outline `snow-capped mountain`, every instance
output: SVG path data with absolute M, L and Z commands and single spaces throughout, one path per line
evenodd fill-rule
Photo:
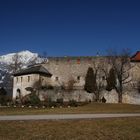
M 26 51 L 22 51 L 17 53 L 12 53 L 0 56 L 0 63 L 11 64 L 13 63 L 13 60 L 16 59 L 14 58 L 18 56 L 19 61 L 24 64 L 30 63 L 29 62 L 34 60 L 38 58 L 38 54 L 37 53 L 33 53 L 27 50 Z

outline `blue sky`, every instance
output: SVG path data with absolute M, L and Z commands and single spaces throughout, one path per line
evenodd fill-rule
M 105 54 L 108 49 L 113 48 L 119 50 L 123 48 L 127 48 L 131 49 L 133 54 L 136 50 L 140 50 L 140 2 L 135 0 L 94 0 L 0 0 L 0 55 L 12 52 L 15 52 L 23 50 L 28 50 L 42 54 L 43 52 L 47 52 L 48 56 L 80 56 L 95 55 L 98 51 L 101 55 Z

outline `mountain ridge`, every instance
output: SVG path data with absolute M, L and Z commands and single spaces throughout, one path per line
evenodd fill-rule
M 20 62 L 25 64 L 29 62 L 29 61 L 33 61 L 33 60 L 38 58 L 39 57 L 38 53 L 32 53 L 31 51 L 25 50 L 23 51 L 22 51 L 15 53 L 10 53 L 3 55 L 0 56 L 0 63 L 11 64 L 13 63 L 13 60 L 16 55 L 20 58 L 19 59 Z

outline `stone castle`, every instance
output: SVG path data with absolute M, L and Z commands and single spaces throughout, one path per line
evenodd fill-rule
M 40 91 L 40 97 L 41 99 L 43 94 L 47 92 L 49 96 L 55 100 L 59 98 L 63 98 L 66 101 L 74 99 L 75 100 L 82 101 L 93 100 L 93 94 L 90 94 L 84 91 L 85 79 L 86 74 L 89 67 L 92 67 L 94 70 L 95 64 L 96 63 L 97 65 L 97 63 L 102 67 L 107 67 L 109 70 L 109 65 L 107 64 L 106 57 L 101 57 L 98 56 L 94 57 L 49 57 L 47 62 L 41 65 L 49 72 L 43 73 L 38 71 L 34 72 L 24 72 L 20 72 L 17 74 L 15 74 L 14 81 L 13 94 L 13 98 L 16 98 L 17 94 L 19 94 L 19 93 L 23 95 L 29 94 L 29 91 L 25 90 L 28 86 L 29 87 L 33 86 L 34 82 L 40 80 L 39 76 L 40 78 L 41 76 L 41 80 L 44 85 L 50 85 L 54 87 L 66 86 L 67 88 L 67 85 L 70 80 L 74 80 L 75 81 L 74 86 L 73 93 L 69 94 L 61 90 L 57 90 L 57 92 L 55 92 L 51 90 L 44 91 Z M 136 87 L 137 82 L 140 78 L 140 62 L 132 61 L 134 62 L 131 62 L 132 67 L 129 72 L 131 80 L 131 81 L 128 86 L 132 94 L 132 90 L 134 92 L 133 88 Z M 139 94 L 138 96 L 137 93 L 132 96 L 128 97 L 128 94 L 124 94 L 124 101 L 122 102 L 131 103 L 136 103 L 140 104 L 140 99 Z M 103 94 L 107 100 L 107 102 L 117 102 L 117 96 L 113 96 L 117 93 L 112 93 L 112 91 L 109 95 L 106 90 Z M 101 78 L 104 79 L 104 75 L 101 75 Z M 20 78 L 20 82 L 16 80 Z M 30 77 L 30 81 L 29 83 L 29 79 Z M 136 98 L 138 97 L 138 101 Z

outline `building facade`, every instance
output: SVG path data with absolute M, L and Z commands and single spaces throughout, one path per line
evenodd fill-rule
M 27 89 L 30 88 L 38 88 L 39 86 L 43 86 L 49 84 L 50 84 L 51 78 L 52 74 L 47 71 L 44 67 L 40 66 L 32 66 L 34 67 L 30 67 L 26 69 L 24 69 L 14 74 L 13 85 L 13 99 L 17 98 L 18 97 L 22 97 L 29 94 L 31 92 Z

